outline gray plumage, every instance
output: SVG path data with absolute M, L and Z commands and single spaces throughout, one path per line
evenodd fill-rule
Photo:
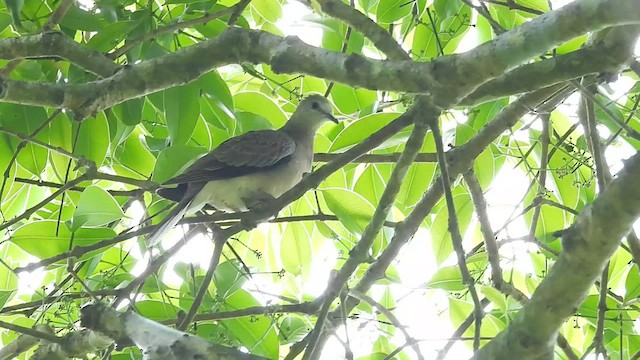
M 219 210 L 228 212 L 245 211 L 262 201 L 266 201 L 278 197 L 299 182 L 304 174 L 310 172 L 313 158 L 313 145 L 315 134 L 321 125 L 327 121 L 337 122 L 332 113 L 331 105 L 323 96 L 313 95 L 303 100 L 286 124 L 278 130 L 261 130 L 249 132 L 227 140 L 188 167 L 183 173 L 163 183 L 163 187 L 156 192 L 161 196 L 179 203 L 171 211 L 148 238 L 148 245 L 155 245 L 167 231 L 174 227 L 184 215 L 195 213 L 208 204 Z

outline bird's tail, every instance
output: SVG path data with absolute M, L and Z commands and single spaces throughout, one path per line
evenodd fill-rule
M 157 226 L 154 230 L 149 236 L 147 240 L 147 246 L 151 247 L 152 246 L 156 245 L 167 232 L 177 225 L 180 220 L 185 214 L 193 198 L 191 197 L 186 197 L 178 202 L 175 206 L 170 212 Z

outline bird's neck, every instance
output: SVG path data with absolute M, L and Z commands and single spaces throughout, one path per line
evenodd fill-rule
M 309 123 L 293 121 L 291 120 L 285 124 L 280 130 L 285 133 L 289 135 L 297 142 L 310 142 L 312 143 L 318 128 L 310 125 Z

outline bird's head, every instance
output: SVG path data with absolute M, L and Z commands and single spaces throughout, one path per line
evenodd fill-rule
M 293 124 L 301 125 L 316 130 L 327 121 L 331 121 L 338 124 L 338 121 L 333 115 L 332 107 L 328 100 L 322 96 L 318 95 L 310 95 L 300 102 L 289 122 Z

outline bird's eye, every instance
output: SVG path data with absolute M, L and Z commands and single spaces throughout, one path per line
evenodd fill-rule
M 317 110 L 319 107 L 319 103 L 317 102 L 313 102 L 311 106 L 313 108 L 311 109 Z

